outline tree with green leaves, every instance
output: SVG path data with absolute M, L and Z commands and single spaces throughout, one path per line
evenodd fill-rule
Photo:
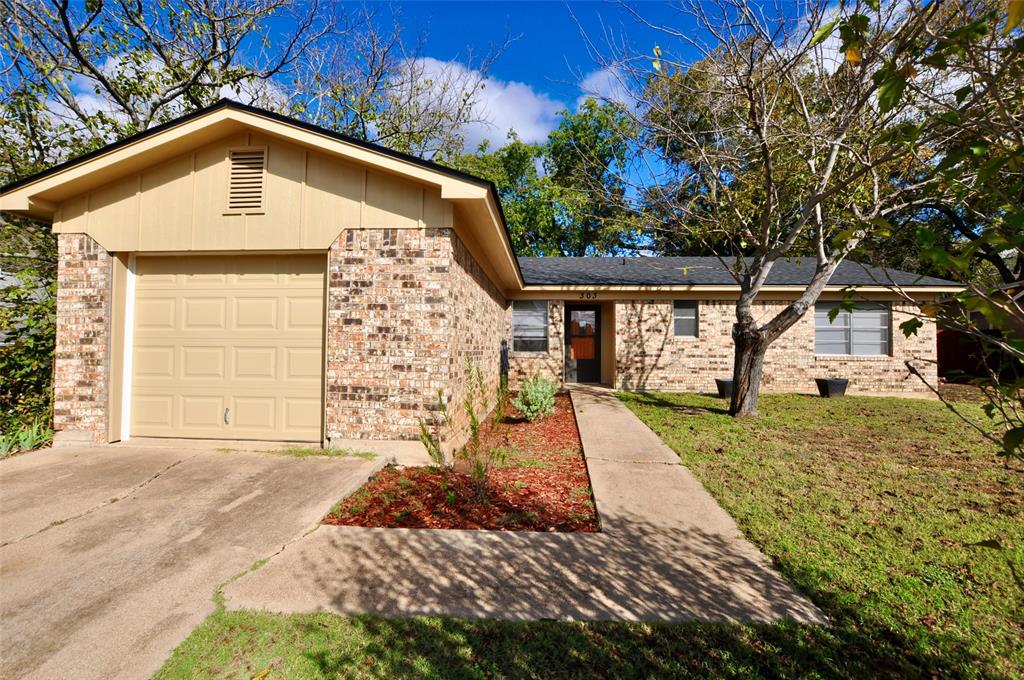
M 655 26 L 680 45 L 679 54 L 697 54 L 693 59 L 676 58 L 660 48 L 644 63 L 634 55 L 615 66 L 634 83 L 646 152 L 663 160 L 666 170 L 648 191 L 692 238 L 707 242 L 730 270 L 740 288 L 734 327 L 734 392 L 729 411 L 736 416 L 756 416 L 763 361 L 769 346 L 811 309 L 839 264 L 869 237 L 885 237 L 893 229 L 888 217 L 901 212 L 936 182 L 927 172 L 937 146 L 948 136 L 948 128 L 927 114 L 934 101 L 946 101 L 957 87 L 928 57 L 975 20 L 985 5 L 896 3 L 862 0 L 835 5 L 822 1 L 808 3 L 804 17 L 773 15 L 748 0 L 720 0 L 714 3 L 682 2 L 682 10 L 699 28 L 686 32 Z M 777 314 L 760 319 L 754 305 L 776 261 L 801 255 L 814 259 L 814 273 L 800 294 Z M 989 82 L 957 99 L 952 107 L 962 118 L 970 117 L 983 100 L 1007 86 L 1005 72 L 995 72 Z
M 515 132 L 510 132 L 505 145 L 492 151 L 489 142 L 483 142 L 473 154 L 463 154 L 456 162 L 456 167 L 466 172 L 489 180 L 495 184 L 502 205 L 513 246 L 517 255 L 562 255 L 556 231 L 554 190 L 549 178 L 539 171 L 547 150 L 544 145 L 523 142 Z
M 628 154 L 637 133 L 633 122 L 620 105 L 586 99 L 576 112 L 562 111 L 559 125 L 542 145 L 523 143 L 513 131 L 506 145 L 493 151 L 486 142 L 473 154 L 463 155 L 456 164 L 460 169 L 493 181 L 499 192 L 516 252 L 521 255 L 572 256 L 608 254 L 636 248 L 638 217 L 625 198 L 629 185 L 625 175 Z
M 933 102 L 925 111 L 928 119 L 946 133 L 928 165 L 927 188 L 908 201 L 902 212 L 914 221 L 914 237 L 920 259 L 941 275 L 963 281 L 967 288 L 945 304 L 923 307 L 921 316 L 903 323 L 902 331 L 910 336 L 931 320 L 970 339 L 983 359 L 983 373 L 970 379 L 985 397 L 985 420 L 976 420 L 954 403 L 945 403 L 969 425 L 997 445 L 1005 456 L 1024 462 L 1024 33 L 1019 29 L 1024 13 L 1024 2 L 978 3 L 970 20 L 923 57 L 957 86 L 951 98 Z M 970 111 L 964 112 L 959 104 L 976 93 L 982 93 Z M 906 87 L 908 97 L 916 95 L 917 84 L 911 80 Z
M 626 170 L 628 155 L 637 131 L 632 119 L 621 104 L 613 102 L 599 103 L 592 98 L 586 98 L 575 113 L 563 112 L 559 125 L 549 136 L 544 163 L 545 171 L 553 186 L 556 205 L 555 218 L 561 253 L 568 255 L 601 255 L 634 248 L 638 226 L 635 213 L 629 207 L 626 200 L 628 185 Z

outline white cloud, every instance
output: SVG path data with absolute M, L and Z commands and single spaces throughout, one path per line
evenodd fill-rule
M 468 83 L 478 83 L 483 86 L 478 90 L 471 117 L 476 120 L 463 128 L 466 150 L 473 150 L 485 139 L 489 140 L 492 149 L 506 145 L 508 132 L 513 129 L 522 141 L 542 143 L 557 125 L 559 113 L 566 105 L 524 83 L 487 77 L 457 61 L 443 61 L 428 57 L 417 59 L 414 67 L 421 78 L 430 80 L 432 91 L 429 95 L 435 98 L 459 95 Z
M 578 84 L 583 93 L 576 102 L 578 108 L 587 98 L 592 98 L 600 102 L 616 102 L 630 108 L 636 108 L 636 99 L 630 90 L 627 79 L 621 70 L 614 67 L 608 67 L 591 72 Z

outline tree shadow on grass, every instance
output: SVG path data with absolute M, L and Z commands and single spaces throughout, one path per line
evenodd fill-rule
M 828 628 L 784 622 L 774 624 L 678 623 L 615 623 L 470 621 L 463 619 L 358 617 L 358 625 L 367 633 L 368 643 L 359 647 L 323 647 L 303 653 L 324 677 L 531 678 L 549 677 L 570 678 L 788 678 L 805 676 L 835 678 L 926 678 L 962 676 L 974 663 L 968 655 L 949 665 L 938 657 L 922 656 L 886 627 L 868 624 Z
M 644 392 L 632 392 L 627 395 L 627 401 L 644 406 L 662 408 L 675 413 L 682 413 L 688 415 L 702 415 L 706 414 L 729 415 L 728 406 L 719 407 L 715 406 L 696 406 L 684 405 L 665 398 L 660 393 Z M 717 394 L 703 393 L 697 396 L 718 400 Z M 726 403 L 723 399 L 722 403 Z
M 411 677 L 796 677 L 933 677 L 986 676 L 987 661 L 973 656 L 963 640 L 916 627 L 903 629 L 867 617 L 854 606 L 845 605 L 842 595 L 821 587 L 828 576 L 814 572 L 787 574 L 829 613 L 830 625 L 822 625 L 820 613 L 758 555 L 733 537 L 694 529 L 673 530 L 620 516 L 612 533 L 562 535 L 324 527 L 236 585 L 250 581 L 249 592 L 267 590 L 275 571 L 303 575 L 300 590 L 313 598 L 297 609 L 320 609 L 348 616 L 366 632 L 363 643 L 313 646 L 302 653 L 326 676 Z M 274 610 L 282 606 L 271 599 L 264 605 Z

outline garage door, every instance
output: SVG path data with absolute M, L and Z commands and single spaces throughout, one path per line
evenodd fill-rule
M 321 441 L 322 402 L 324 255 L 280 256 L 186 257 L 139 257 L 136 266 L 130 428 L 133 436 Z

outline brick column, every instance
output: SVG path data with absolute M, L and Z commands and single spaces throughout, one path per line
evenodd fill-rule
M 112 257 L 90 236 L 83 234 L 59 234 L 56 312 L 56 339 L 54 389 L 54 427 L 57 433 L 56 443 L 91 442 L 102 443 L 107 441 L 107 423 L 111 303 Z
M 454 356 L 451 339 L 450 280 L 453 254 L 450 229 L 345 229 L 330 249 L 328 271 L 326 353 L 326 432 L 328 439 L 417 439 L 420 419 L 435 409 L 437 390 L 450 391 Z

